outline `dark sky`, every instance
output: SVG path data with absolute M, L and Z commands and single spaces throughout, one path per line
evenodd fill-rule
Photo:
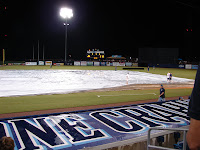
M 106 56 L 109 56 L 113 54 L 121 54 L 124 56 L 138 57 L 138 48 L 143 47 L 171 47 L 180 48 L 180 57 L 184 57 L 188 56 L 187 50 L 192 50 L 192 20 L 197 0 L 161 0 L 157 1 L 153 0 L 149 1 L 141 0 L 139 1 L 117 0 L 19 0 L 15 1 L 1 0 L 0 10 L 4 4 L 7 6 L 5 11 L 0 16 L 1 22 L 5 22 L 1 26 L 0 32 L 1 36 L 0 42 L 0 47 L 6 47 L 7 54 L 6 52 L 7 59 L 23 60 L 32 58 L 32 54 L 33 44 L 35 47 L 35 51 L 37 51 L 37 41 L 40 40 L 40 55 L 42 59 L 42 45 L 45 44 L 45 57 L 51 59 L 64 59 L 64 50 L 65 28 L 63 25 L 64 20 L 59 15 L 59 11 L 61 7 L 66 6 L 73 9 L 74 15 L 69 21 L 70 26 L 68 26 L 68 54 L 71 54 L 74 59 L 86 59 L 86 52 L 88 49 L 97 48 L 106 52 Z M 8 37 L 1 37 L 6 34 Z M 37 56 L 37 52 L 35 52 L 35 57 Z M 190 29 L 187 33 L 186 29 Z

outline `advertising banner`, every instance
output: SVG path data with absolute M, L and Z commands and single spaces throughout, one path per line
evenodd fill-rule
M 32 66 L 38 65 L 37 64 L 37 62 L 25 62 L 25 65 Z
M 94 62 L 94 66 L 100 66 L 100 62 Z
M 93 66 L 93 62 L 89 62 L 88 60 L 87 65 L 88 66 Z
M 106 62 L 106 66 L 111 66 L 110 63 L 111 62 Z
M 198 65 L 192 65 L 192 69 L 196 69 L 197 70 L 198 69 Z
M 132 62 L 126 62 L 125 65 L 131 67 L 132 66 Z
M 52 65 L 52 61 L 45 61 L 45 65 L 49 66 Z
M 106 66 L 106 62 L 100 62 L 100 66 Z
M 53 63 L 54 66 L 64 66 L 64 63 Z
M 133 140 L 140 137 L 147 136 L 148 130 L 151 127 L 176 128 L 189 125 L 190 123 L 188 115 L 187 117 L 188 100 L 175 100 L 171 101 L 133 105 L 125 107 L 107 108 L 102 109 L 71 112 L 66 112 L 62 113 L 41 115 L 7 119 L 3 120 L 0 120 L 0 137 L 7 136 L 12 138 L 15 142 L 15 150 L 28 149 L 32 150 L 35 149 L 55 149 L 66 150 L 85 149 L 106 144 L 132 139 Z M 152 131 L 152 134 L 158 133 L 158 131 Z
M 74 66 L 81 66 L 81 62 L 79 61 L 74 61 Z
M 85 61 L 81 61 L 81 66 L 87 66 L 87 62 Z
M 183 64 L 182 64 L 177 67 L 184 69 L 185 69 L 185 65 Z
M 133 63 L 132 66 L 134 67 L 138 67 L 138 63 Z
M 113 62 L 113 66 L 119 66 L 119 62 Z
M 119 62 L 119 66 L 125 66 L 125 62 Z
M 44 61 L 39 61 L 39 65 L 44 65 Z
M 192 69 L 192 64 L 186 64 L 185 67 L 185 69 Z

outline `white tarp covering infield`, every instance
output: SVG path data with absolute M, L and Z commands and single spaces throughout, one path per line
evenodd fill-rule
M 158 84 L 167 83 L 166 76 L 164 75 L 160 75 L 148 73 L 133 71 L 127 71 L 93 70 L 0 70 L 0 97 L 15 96 L 30 95 L 49 94 L 77 92 L 78 91 L 96 89 L 113 87 L 122 86 L 127 84 L 127 73 L 129 73 L 129 79 L 128 84 Z M 173 83 L 180 83 L 189 82 L 194 80 L 182 78 L 173 77 Z

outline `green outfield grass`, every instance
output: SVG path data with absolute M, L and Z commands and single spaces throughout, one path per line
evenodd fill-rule
M 48 66 L 2 66 L 4 67 L 0 67 L 0 70 L 38 70 L 55 69 L 67 69 L 76 70 L 74 69 L 81 70 L 115 70 L 115 67 L 111 66 L 52 66 L 52 68 L 51 68 Z M 153 68 L 150 68 L 150 69 L 149 73 L 165 75 L 169 72 L 173 73 L 173 76 L 185 78 L 191 79 L 195 79 L 196 71 L 196 70 L 177 69 L 171 68 L 156 68 L 154 71 Z M 136 71 L 147 72 L 147 67 L 144 67 L 144 70 L 133 70 L 131 71 Z M 117 70 L 121 70 L 125 67 L 117 67 Z
M 150 68 L 149 74 L 150 73 L 165 75 L 169 72 L 173 74 L 173 76 L 178 77 L 191 79 L 195 79 L 196 74 L 197 70 L 180 69 L 176 68 L 157 68 L 153 70 L 153 68 Z M 146 67 L 144 71 L 147 72 L 148 72 L 147 69 Z
M 107 104 L 125 102 L 136 101 L 152 99 L 156 99 L 158 98 L 159 90 L 153 89 L 155 90 L 137 90 L 119 91 L 97 92 L 86 92 L 70 94 L 54 95 L 46 95 L 34 96 L 12 97 L 4 97 L 0 98 L 0 114 L 19 112 L 23 112 L 40 110 L 44 110 L 62 108 L 76 107 L 83 106 L 89 106 L 94 105 Z M 190 95 L 192 90 L 193 89 L 166 89 L 166 97 L 185 96 Z M 155 93 L 156 95 L 152 94 L 148 94 L 151 93 Z M 102 95 L 108 95 L 106 96 L 101 96 Z M 100 95 L 100 97 L 96 96 Z

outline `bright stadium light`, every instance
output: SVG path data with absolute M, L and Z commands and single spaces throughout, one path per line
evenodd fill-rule
M 72 9 L 66 8 L 61 8 L 60 11 L 60 16 L 64 18 L 64 19 L 73 17 L 73 13 Z
M 67 23 L 67 19 L 71 19 L 69 18 L 73 17 L 73 13 L 72 9 L 66 8 L 61 8 L 60 11 L 60 16 L 65 19 L 64 25 L 66 29 L 65 34 L 65 65 L 67 62 L 67 26 L 70 24 Z

